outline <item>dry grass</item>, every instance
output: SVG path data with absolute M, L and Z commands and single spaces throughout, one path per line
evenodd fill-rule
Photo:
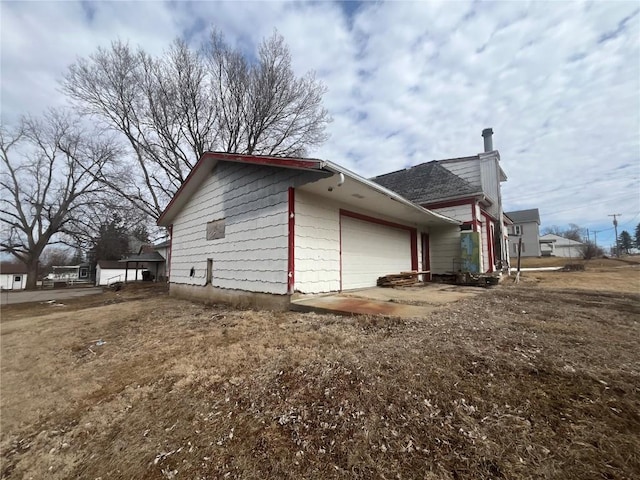
M 479 296 L 442 307 L 427 318 L 404 321 L 374 317 L 339 317 L 296 313 L 278 314 L 202 306 L 157 295 L 150 299 L 137 299 L 143 292 L 126 292 L 77 301 L 76 310 L 60 311 L 4 309 L 1 334 L 2 478 L 301 478 L 381 478 L 485 479 L 494 478 L 630 479 L 640 477 L 640 297 L 632 288 L 616 293 L 547 288 L 544 279 L 494 288 Z M 589 272 L 571 272 L 563 275 L 585 275 Z
M 546 257 L 525 257 L 521 259 L 521 266 L 526 268 L 533 267 L 552 267 L 556 266 L 561 267 L 570 264 L 583 264 L 588 268 L 612 268 L 630 265 L 640 265 L 640 255 L 632 256 L 631 255 L 618 258 L 599 258 L 588 260 L 584 260 L 580 258 Z M 512 267 L 516 266 L 517 262 L 517 258 L 511 258 Z

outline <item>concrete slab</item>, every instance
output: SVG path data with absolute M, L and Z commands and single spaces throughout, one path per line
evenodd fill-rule
M 483 290 L 479 288 L 454 286 L 443 284 L 426 284 L 414 287 L 394 288 L 371 288 L 326 295 L 301 297 L 291 301 L 290 310 L 301 311 L 312 311 L 337 314 L 365 314 L 407 318 L 421 317 L 435 310 L 442 305 L 480 294 Z

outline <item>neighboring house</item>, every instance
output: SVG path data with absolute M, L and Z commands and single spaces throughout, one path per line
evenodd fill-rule
M 3 262 L 0 265 L 0 289 L 5 290 L 20 290 L 26 288 L 27 280 L 27 269 L 25 265 L 21 263 Z
M 541 256 L 550 256 L 570 258 L 582 258 L 584 245 L 583 243 L 565 238 L 561 236 L 553 234 L 547 234 L 540 237 Z
M 409 200 L 430 210 L 458 220 L 462 223 L 462 235 L 452 232 L 450 238 L 440 239 L 448 245 L 447 254 L 435 260 L 438 267 L 449 271 L 468 270 L 475 273 L 490 272 L 497 270 L 509 260 L 507 220 L 503 215 L 500 183 L 508 180 L 500 165 L 500 153 L 493 150 L 492 139 L 493 129 L 485 129 L 482 134 L 485 140 L 485 152 L 473 156 L 432 161 L 372 178 L 373 181 L 398 193 Z M 477 254 L 472 259 L 461 256 L 456 242 L 467 242 L 477 246 Z M 444 244 L 440 248 L 447 248 Z
M 96 269 L 96 286 L 107 286 L 117 282 L 124 282 L 126 277 L 126 281 L 143 280 L 143 272 L 148 271 L 148 270 L 145 264 L 139 265 L 137 269 L 133 266 L 127 269 L 124 263 L 120 261 L 113 261 L 101 260 L 97 262 Z
M 92 279 L 91 272 L 91 268 L 89 264 L 78 264 L 80 265 L 62 266 L 52 266 L 52 273 L 48 274 L 46 278 L 49 282 L 53 282 L 53 284 L 63 283 L 71 285 L 86 283 L 90 283 Z
M 513 223 L 509 230 L 510 236 L 510 255 L 517 258 L 519 238 L 522 237 L 521 257 L 541 257 L 539 228 L 540 224 L 540 217 L 538 208 L 518 211 L 505 212 L 505 215 L 511 219 Z
M 321 160 L 217 153 L 204 153 L 158 220 L 158 225 L 168 227 L 171 233 L 170 262 L 170 294 L 241 305 L 288 309 L 290 295 L 295 292 L 319 293 L 375 286 L 378 276 L 405 271 L 417 270 L 445 273 L 452 270 L 452 258 L 460 258 L 460 222 L 417 205 L 386 188 L 331 162 Z

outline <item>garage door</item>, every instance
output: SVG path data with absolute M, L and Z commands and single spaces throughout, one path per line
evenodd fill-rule
M 411 270 L 411 233 L 407 230 L 392 227 L 350 217 L 342 215 L 341 220 L 342 271 L 342 289 L 349 289 L 369 287 L 375 286 L 377 278 L 383 275 Z

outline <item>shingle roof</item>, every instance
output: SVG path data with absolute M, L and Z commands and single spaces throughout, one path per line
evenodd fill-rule
M 431 161 L 402 170 L 374 177 L 371 180 L 387 188 L 396 192 L 414 203 L 423 205 L 432 202 L 481 193 L 480 187 L 475 186 L 451 172 L 436 161 Z
M 155 251 L 148 253 L 143 253 L 136 255 L 131 255 L 123 259 L 119 260 L 120 264 L 123 264 L 127 262 L 142 262 L 157 263 L 161 263 L 165 262 L 165 258 L 162 255 Z
M 536 209 L 532 209 L 522 210 L 510 212 L 504 212 L 514 223 L 521 223 L 536 222 L 540 225 L 540 218 L 539 211 L 536 207 Z
M 27 267 L 23 263 L 5 262 L 0 263 L 0 273 L 7 274 L 19 274 L 28 273 Z

